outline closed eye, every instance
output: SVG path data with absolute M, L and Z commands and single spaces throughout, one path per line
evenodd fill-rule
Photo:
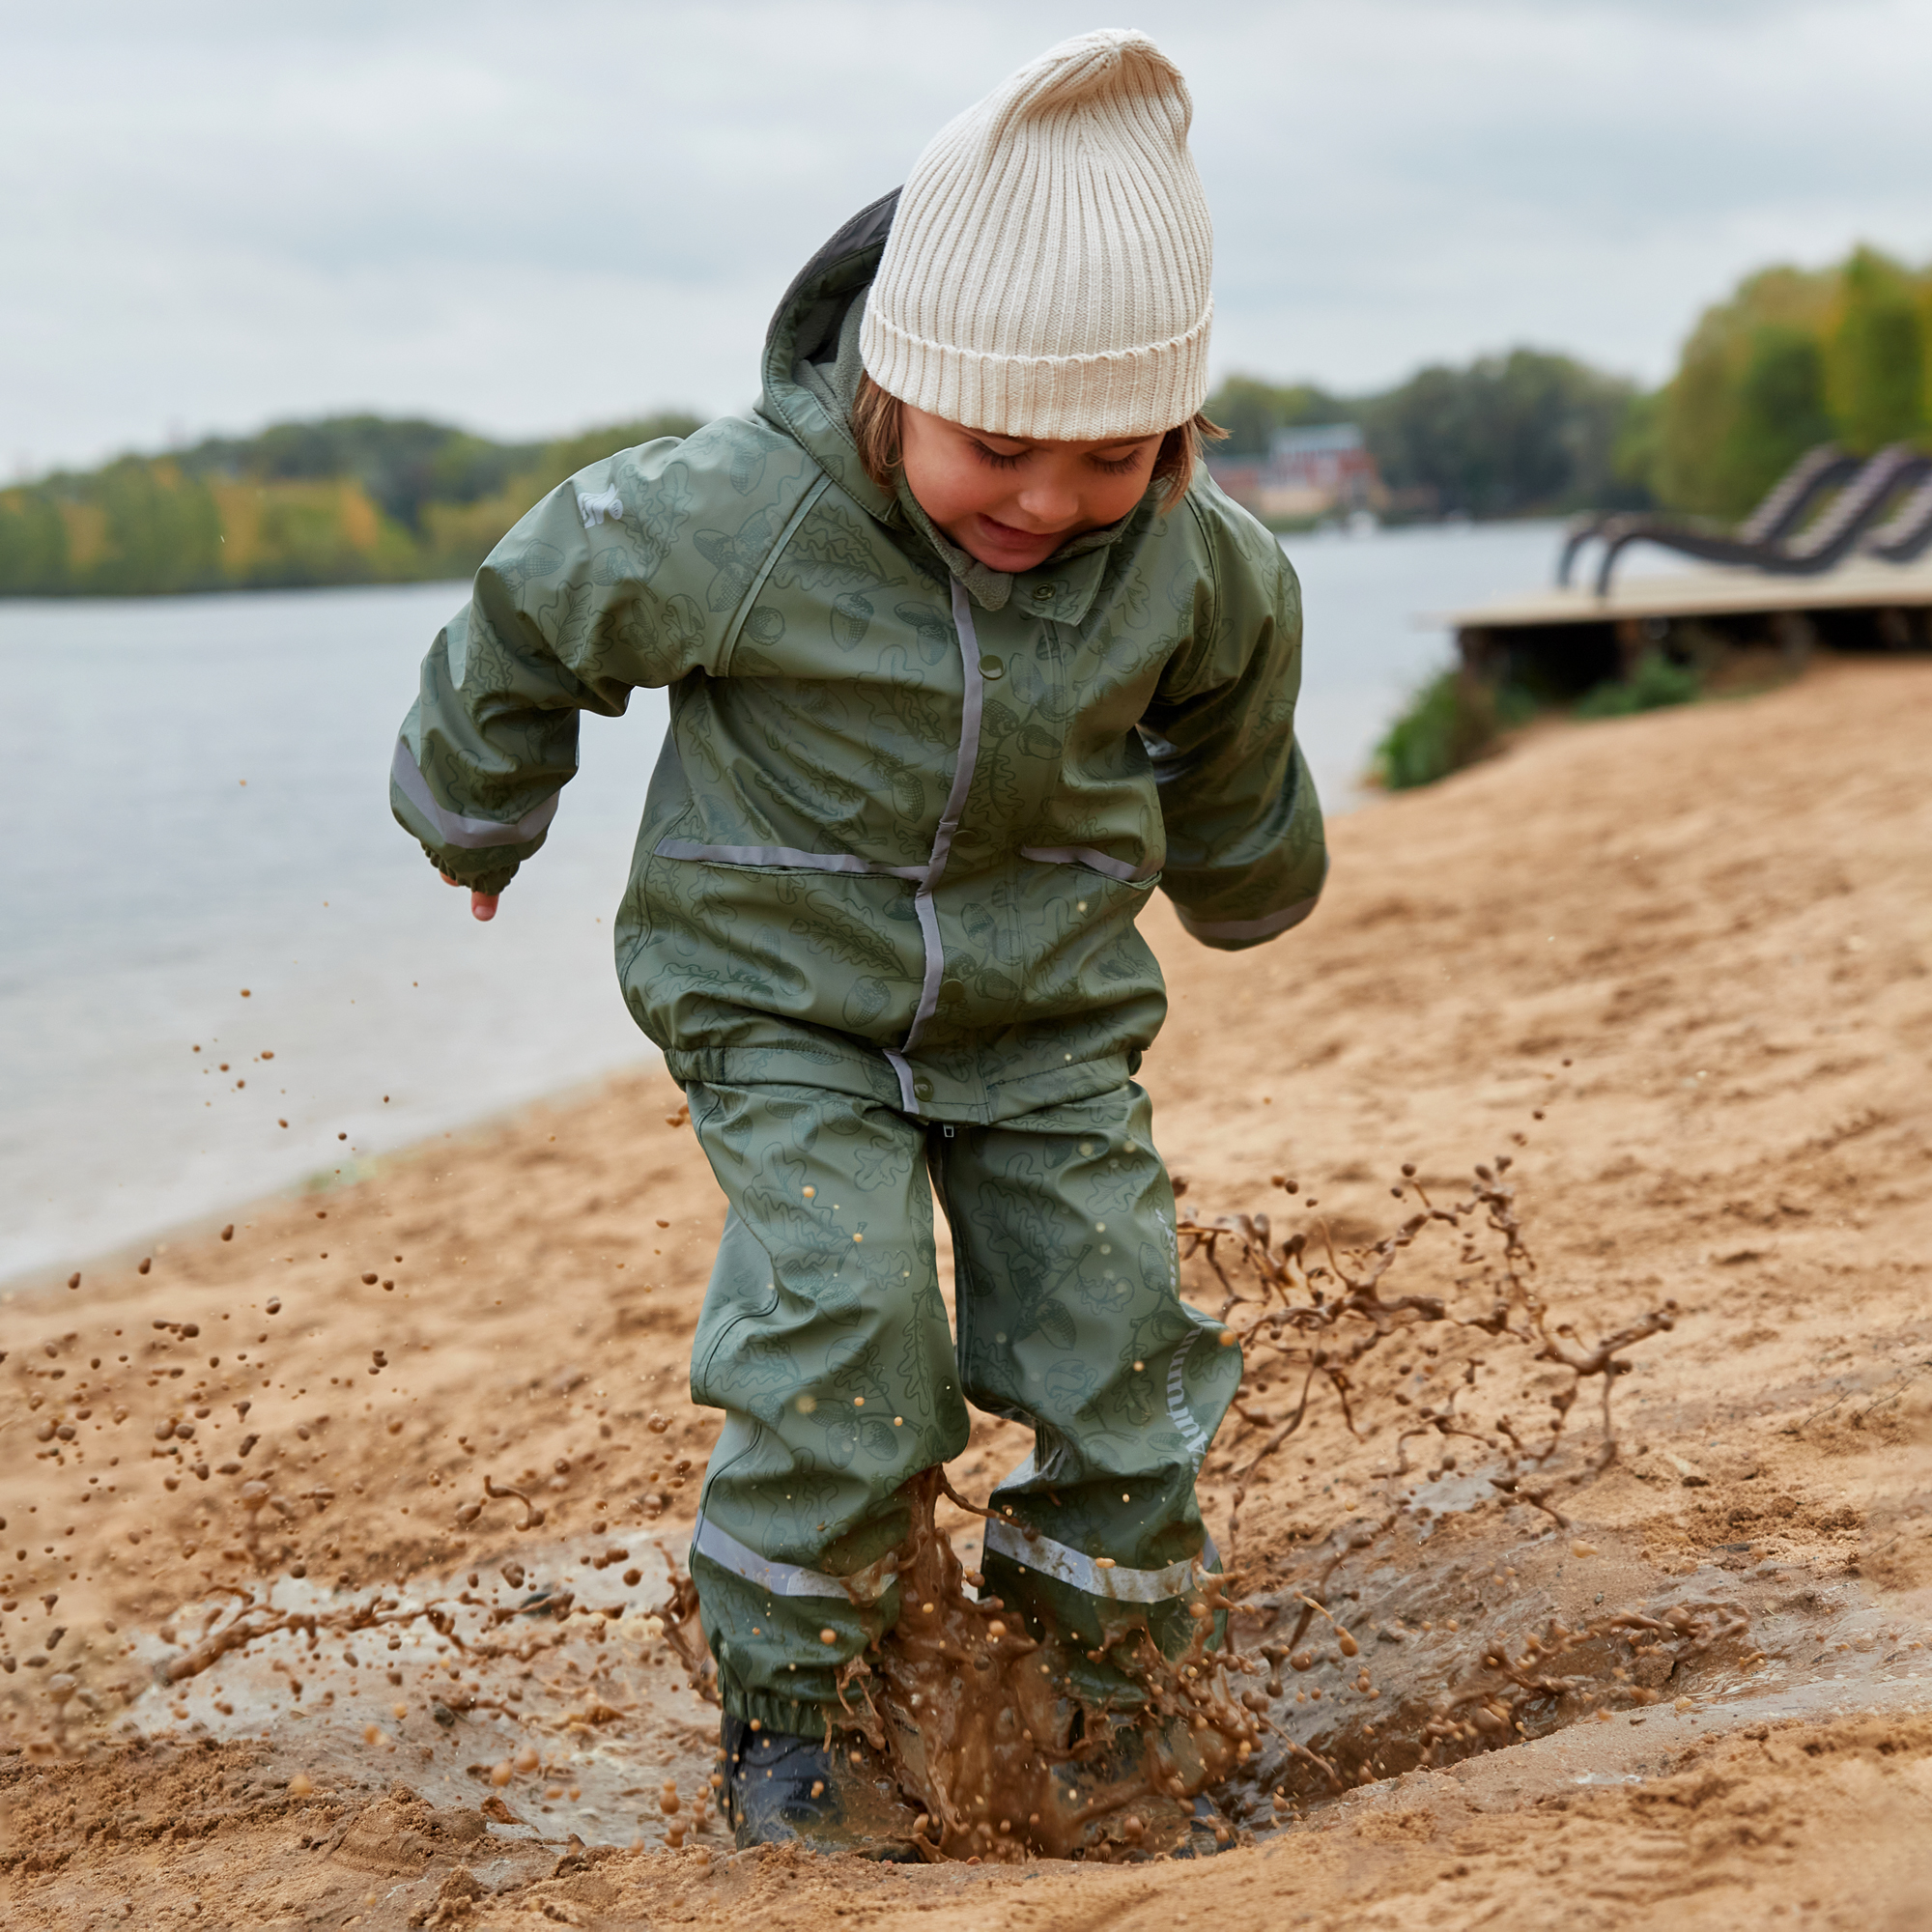
M 989 467 L 999 469 L 1010 469 L 1019 466 L 1030 452 L 1025 450 L 1005 454 L 994 450 L 976 439 L 972 445 L 978 454 Z
M 1138 467 L 1145 453 L 1137 450 L 1118 459 L 1105 459 L 1095 456 L 1090 459 L 1095 468 L 1107 474 L 1123 474 Z

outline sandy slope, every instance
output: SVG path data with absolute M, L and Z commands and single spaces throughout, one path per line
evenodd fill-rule
M 713 1427 L 683 1399 L 683 1358 L 721 1209 L 668 1081 L 644 1076 L 417 1152 L 352 1187 L 242 1211 L 236 1227 L 85 1266 L 81 1288 L 25 1282 L 0 1313 L 0 1551 L 1 1895 L 15 1924 L 720 1923 L 766 1909 L 885 1925 L 1541 1925 L 1918 1924 L 1932 1896 L 1932 664 L 1831 666 L 1776 696 L 1539 736 L 1490 767 L 1338 823 L 1330 895 L 1312 925 L 1276 947 L 1229 958 L 1195 949 L 1153 914 L 1176 1009 L 1147 1070 L 1162 1139 L 1198 1218 L 1308 1199 L 1340 1245 L 1394 1227 L 1399 1162 L 1443 1200 L 1475 1163 L 1508 1151 L 1544 1294 L 1585 1342 L 1673 1299 L 1677 1325 L 1634 1347 L 1615 1399 L 1622 1454 L 1605 1474 L 1552 1492 L 1565 1524 L 1494 1492 L 1488 1450 L 1423 1431 L 1396 1476 L 1395 1435 L 1454 1382 L 1479 1436 L 1506 1406 L 1521 1421 L 1568 1378 L 1467 1329 L 1376 1351 L 1353 1377 L 1354 1436 L 1320 1380 L 1305 1423 L 1249 1475 L 1233 1544 L 1258 1608 L 1240 1641 L 1279 1638 L 1338 1535 L 1417 1499 L 1332 1577 L 1325 1601 L 1364 1640 L 1357 1664 L 1328 1648 L 1273 1701 L 1279 1729 L 1370 1781 L 1325 1802 L 1272 1745 L 1226 1808 L 1258 1840 L 1205 1865 L 853 1868 L 728 1855 L 713 1821 L 666 1852 L 662 1783 L 700 1799 L 710 1721 L 643 1619 L 678 1551 Z M 1511 1730 L 1438 1747 L 1436 1769 L 1411 1770 L 1430 1713 L 1494 1643 L 1562 1620 L 1719 1604 L 1744 1634 L 1640 1659 L 1604 1643 L 1581 1657 L 1591 1684 Z M 331 1614 L 396 1600 L 385 1625 L 277 1636 L 172 1686 L 154 1667 L 192 1647 L 224 1587 Z M 1215 1532 L 1300 1385 L 1253 1350 L 1248 1391 L 1203 1477 Z M 566 1581 L 588 1614 L 507 1618 L 511 1653 L 467 1660 L 409 1610 L 432 1596 L 469 1594 L 468 1624 Z M 1451 1243 L 1405 1257 L 1392 1281 L 1470 1306 Z M 1018 1453 L 1010 1428 L 983 1423 L 955 1474 L 970 1492 Z M 498 1499 L 462 1525 L 484 1473 L 524 1490 L 547 1520 L 519 1534 L 525 1504 Z M 1584 1475 L 1594 1389 L 1549 1468 Z M 1217 1307 L 1221 1291 L 1196 1256 L 1189 1290 Z

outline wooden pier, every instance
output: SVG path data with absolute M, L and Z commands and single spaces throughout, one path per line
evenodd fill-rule
M 1775 649 L 1797 660 L 1818 645 L 1848 651 L 1888 652 L 1932 650 L 1932 556 L 1907 566 L 1858 558 L 1818 576 L 1776 575 L 1750 568 L 1708 567 L 1618 582 L 1605 596 L 1584 587 L 1555 587 L 1522 594 L 1449 616 L 1464 665 L 1485 677 L 1513 679 L 1554 696 L 1573 696 L 1627 673 L 1645 652 L 1655 649 L 1685 660 L 1707 656 L 1715 648 Z

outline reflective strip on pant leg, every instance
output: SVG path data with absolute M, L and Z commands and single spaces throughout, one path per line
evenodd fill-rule
M 538 837 L 554 818 L 560 800 L 560 792 L 552 794 L 512 824 L 458 814 L 441 808 L 435 799 L 407 742 L 399 738 L 392 762 L 392 779 L 403 795 L 423 813 L 437 829 L 443 844 L 464 849 L 483 849 L 499 845 L 527 842 Z
M 896 1578 L 896 1570 L 874 1564 L 851 1577 L 840 1578 L 759 1555 L 706 1517 L 700 1516 L 694 1534 L 692 1551 L 773 1593 L 789 1597 L 834 1599 L 847 1604 L 876 1601 Z
M 1151 1605 L 1187 1595 L 1195 1588 L 1197 1572 L 1209 1566 L 1217 1557 L 1210 1538 L 1201 1558 L 1179 1561 L 1159 1570 L 1138 1570 L 1119 1566 L 1105 1567 L 1084 1553 L 1037 1532 L 1031 1536 L 1014 1522 L 989 1519 L 984 1534 L 984 1548 L 1093 1597 L 1109 1601 Z
M 1166 1387 L 1166 1400 L 1169 1414 L 1198 1468 L 1209 1446 L 1209 1439 L 1202 1431 L 1186 1404 L 1184 1371 L 1187 1356 L 1203 1337 L 1198 1330 L 1187 1342 L 1177 1347 L 1171 1359 Z

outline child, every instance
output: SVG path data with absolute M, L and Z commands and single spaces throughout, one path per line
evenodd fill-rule
M 1076 1696 L 1118 1708 L 1133 1687 L 1083 1653 L 1126 1619 L 1179 1647 L 1197 1563 L 1213 1565 L 1193 1479 L 1239 1378 L 1239 1353 L 1179 1298 L 1173 1195 L 1133 1074 L 1165 1015 L 1162 977 L 1134 922 L 1158 883 L 1194 937 L 1227 950 L 1269 940 L 1311 912 L 1325 869 L 1321 811 L 1293 734 L 1301 639 L 1298 586 L 1276 543 L 1198 470 L 1210 316 L 1210 222 L 1185 141 L 1192 106 L 1179 71 L 1141 34 L 1105 30 L 1056 47 L 941 131 L 901 189 L 859 214 L 806 266 L 770 325 L 758 412 L 596 463 L 531 510 L 484 563 L 469 606 L 435 641 L 394 758 L 394 813 L 483 917 L 543 837 L 576 763 L 578 712 L 621 713 L 634 686 L 670 687 L 671 726 L 653 780 L 614 936 L 626 1001 L 679 1083 L 729 1209 L 693 1352 L 693 1400 L 724 1409 L 690 1555 L 724 1708 L 727 1789 L 740 1845 L 781 1838 L 892 1857 L 838 1728 L 836 1674 L 903 1614 L 890 1558 L 907 1531 L 906 1483 L 966 1446 L 969 1403 L 1033 1428 L 1035 1452 L 994 1491 L 982 1569 L 1007 1608 L 1069 1635 Z M 959 1333 L 955 1348 L 937 1283 L 929 1179 L 953 1232 Z

